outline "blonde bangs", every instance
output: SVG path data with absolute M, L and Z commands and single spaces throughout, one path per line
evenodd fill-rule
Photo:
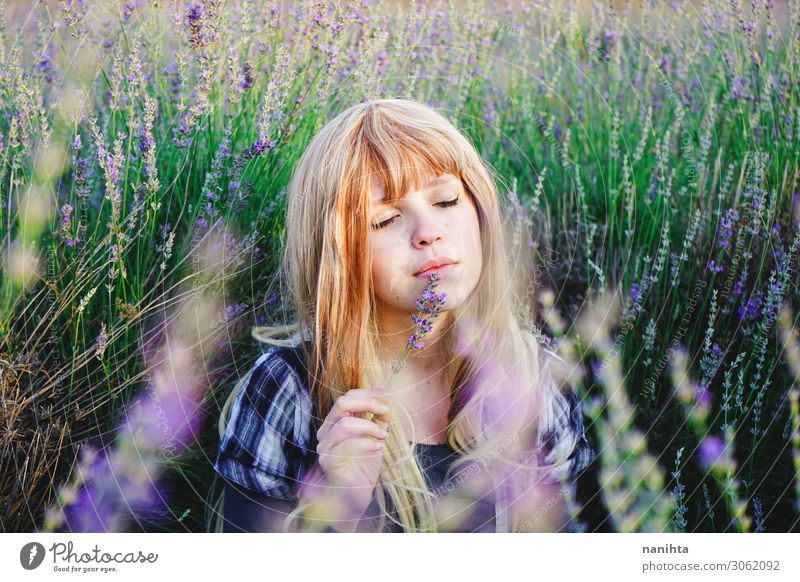
M 384 187 L 384 203 L 391 204 L 402 198 L 406 193 L 423 187 L 432 179 L 446 173 L 461 177 L 466 153 L 458 147 L 459 143 L 450 132 L 444 131 L 440 120 L 431 118 L 432 110 L 422 107 L 412 116 L 407 116 L 407 108 L 397 109 L 390 103 L 368 109 L 353 137 L 351 160 L 355 161 L 345 179 L 345 184 L 360 185 L 356 189 L 371 188 L 375 179 Z M 352 194 L 366 199 L 367 192 L 357 192 Z

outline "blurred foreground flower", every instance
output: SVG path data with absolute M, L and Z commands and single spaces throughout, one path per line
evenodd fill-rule
M 589 304 L 588 310 L 579 317 L 577 327 L 600 357 L 600 364 L 596 366 L 595 374 L 600 380 L 605 402 L 606 418 L 602 416 L 602 404 L 596 403 L 588 412 L 598 430 L 601 463 L 600 486 L 616 530 L 620 532 L 659 532 L 670 531 L 674 513 L 672 500 L 664 489 L 664 475 L 654 456 L 649 453 L 645 436 L 634 424 L 634 411 L 629 400 L 623 378 L 620 358 L 610 339 L 610 327 L 614 323 L 608 321 L 607 314 L 619 314 L 618 296 L 606 294 Z
M 71 480 L 59 489 L 57 506 L 46 509 L 44 531 L 101 532 L 119 532 L 128 530 L 132 522 L 156 520 L 169 511 L 169 502 L 160 484 L 165 461 L 187 451 L 197 442 L 199 425 L 203 419 L 201 405 L 208 386 L 208 376 L 203 366 L 214 354 L 217 348 L 216 334 L 220 331 L 219 322 L 224 321 L 222 303 L 210 294 L 214 281 L 222 272 L 222 263 L 214 262 L 213 245 L 206 245 L 203 250 L 203 270 L 194 280 L 206 282 L 179 302 L 174 315 L 166 327 L 163 340 L 152 361 L 147 363 L 146 388 L 124 409 L 124 416 L 117 428 L 113 445 L 108 447 L 83 446 Z

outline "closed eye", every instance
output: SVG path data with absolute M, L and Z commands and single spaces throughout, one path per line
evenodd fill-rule
M 458 197 L 453 200 L 440 202 L 434 205 L 441 207 L 450 207 L 454 206 L 458 203 L 459 197 Z M 373 228 L 378 229 L 384 228 L 390 225 L 398 216 L 393 217 L 373 226 Z

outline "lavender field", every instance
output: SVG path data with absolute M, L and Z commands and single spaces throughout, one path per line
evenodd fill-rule
M 465 132 L 503 181 L 497 187 L 514 218 L 536 235 L 527 242 L 538 260 L 527 294 L 537 318 L 530 322 L 572 366 L 568 378 L 581 394 L 588 432 L 599 458 L 578 484 L 585 497 L 571 509 L 587 531 L 652 532 L 791 532 L 800 524 L 800 365 L 798 252 L 800 248 L 800 1 L 449 2 L 205 0 L 0 0 L 0 444 L 0 531 L 206 531 L 213 526 L 220 482 L 213 469 L 221 409 L 235 383 L 260 353 L 251 328 L 292 321 L 292 306 L 283 292 L 280 253 L 288 180 L 309 139 L 338 112 L 364 100 L 401 96 L 435 107 Z

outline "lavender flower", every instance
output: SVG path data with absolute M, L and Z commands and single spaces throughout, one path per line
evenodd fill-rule
M 676 532 L 685 532 L 687 524 L 685 516 L 688 510 L 686 504 L 685 487 L 681 482 L 681 458 L 685 447 L 681 447 L 676 453 L 675 466 L 675 471 L 671 472 L 676 484 L 672 492 L 672 495 L 675 502 L 675 515 L 672 522 Z
M 246 303 L 238 303 L 234 305 L 230 305 L 226 306 L 225 311 L 225 321 L 231 321 L 235 319 L 245 311 L 247 307 L 248 307 Z
M 156 101 L 147 94 L 145 97 L 145 119 L 144 126 L 140 131 L 140 142 L 139 146 L 140 150 L 143 154 L 144 160 L 143 174 L 148 179 L 147 188 L 150 193 L 154 193 L 160 188 L 160 183 L 157 177 L 156 158 L 156 147 L 155 140 L 153 136 L 153 125 L 155 117 L 157 105 Z
M 189 30 L 189 42 L 192 47 L 199 50 L 204 46 L 205 42 L 203 31 L 204 15 L 203 6 L 193 1 L 189 6 L 187 13 L 187 17 Z
M 71 217 L 74 209 L 71 204 L 64 204 L 61 209 L 62 217 L 63 217 L 58 229 L 58 235 L 66 241 L 67 246 L 72 247 L 80 242 L 80 238 L 81 232 L 79 231 L 78 235 L 73 239 L 71 235 L 72 223 Z
M 729 209 L 722 218 L 721 216 L 719 223 L 718 238 L 717 244 L 719 248 L 726 249 L 730 247 L 730 242 L 733 232 L 733 223 L 739 219 L 739 215 L 736 209 Z
M 713 468 L 719 464 L 724 458 L 725 448 L 725 444 L 721 438 L 717 436 L 708 436 L 701 443 L 699 453 L 702 464 L 707 468 Z
M 127 2 L 124 6 L 123 15 L 123 21 L 127 23 L 133 13 L 141 8 L 140 0 L 132 0 L 134 1 Z
M 411 350 L 420 350 L 424 348 L 424 342 L 420 340 L 424 335 L 430 332 L 432 328 L 432 322 L 438 315 L 446 299 L 446 293 L 437 295 L 433 292 L 439 279 L 438 274 L 434 273 L 430 277 L 430 282 L 423 293 L 422 297 L 416 300 L 416 304 L 419 310 L 419 314 L 411 317 L 414 324 L 414 329 L 412 334 L 409 338 L 403 355 L 398 363 L 396 370 L 399 371 L 400 367 L 404 364 Z M 423 316 L 422 313 L 428 313 L 428 316 Z
M 764 516 L 762 504 L 760 498 L 754 496 L 753 502 L 755 521 L 755 532 L 760 533 L 765 532 Z
M 114 445 L 82 446 L 80 460 L 71 480 L 60 488 L 58 506 L 50 507 L 46 512 L 45 530 L 50 531 L 60 529 L 76 532 L 126 531 L 131 521 L 159 519 L 168 511 L 169 504 L 163 486 L 164 461 L 182 453 L 195 445 L 203 417 L 202 401 L 209 381 L 195 371 L 202 352 L 214 356 L 213 336 L 218 330 L 217 317 L 197 317 L 197 313 L 216 314 L 222 309 L 214 298 L 203 296 L 186 298 L 186 304 L 177 310 L 181 315 L 171 323 L 161 347 L 148 362 L 147 386 L 124 410 L 124 415 L 114 431 Z M 98 353 L 106 335 L 104 323 L 98 340 Z
M 386 390 L 390 387 L 407 360 L 413 350 L 422 350 L 425 346 L 422 339 L 432 328 L 432 320 L 437 317 L 446 300 L 446 293 L 435 295 L 434 290 L 440 278 L 438 274 L 432 273 L 430 277 L 430 281 L 422 295 L 416 302 L 419 311 L 418 315 L 412 315 L 413 327 L 412 333 L 399 360 L 393 365 L 391 374 L 385 385 Z M 373 419 L 375 415 L 367 414 L 368 419 Z

